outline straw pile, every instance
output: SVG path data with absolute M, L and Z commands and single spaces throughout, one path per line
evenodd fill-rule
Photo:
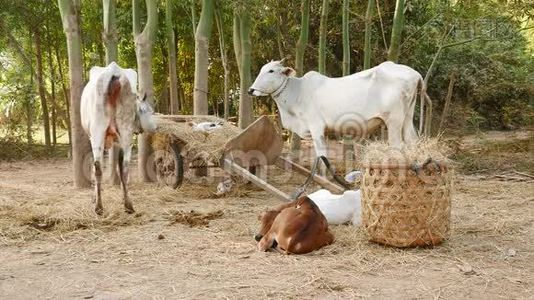
M 218 163 L 224 152 L 224 146 L 226 142 L 238 135 L 240 131 L 239 129 L 223 119 L 213 116 L 171 116 L 157 115 L 156 120 L 158 124 L 158 128 L 152 138 L 152 145 L 155 151 L 161 150 L 170 151 L 169 146 L 171 142 L 177 142 L 182 147 L 181 153 L 187 161 L 191 162 L 196 161 Z M 199 132 L 192 130 L 191 122 L 199 123 L 202 122 L 208 122 L 221 123 L 222 127 L 210 133 Z
M 371 240 L 378 243 L 399 247 L 407 247 L 437 245 L 447 237 L 450 228 L 452 173 L 449 169 L 450 163 L 446 157 L 444 149 L 436 140 L 429 140 L 423 139 L 414 146 L 398 150 L 390 147 L 383 142 L 370 143 L 366 148 L 363 166 L 365 170 L 361 186 L 362 194 L 362 221 Z

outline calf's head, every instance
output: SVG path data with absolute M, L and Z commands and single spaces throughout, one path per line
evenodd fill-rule
M 280 60 L 282 61 L 272 61 L 266 64 L 261 68 L 260 72 L 256 78 L 254 82 L 248 91 L 249 94 L 255 96 L 265 96 L 270 95 L 276 92 L 281 89 L 286 82 L 288 77 L 291 77 L 295 75 L 295 71 L 291 68 L 282 66 L 285 59 Z
M 146 93 L 141 100 L 137 99 L 136 122 L 136 127 L 138 132 L 141 133 L 146 132 L 150 133 L 156 130 L 157 125 L 153 116 L 153 109 L 146 99 Z

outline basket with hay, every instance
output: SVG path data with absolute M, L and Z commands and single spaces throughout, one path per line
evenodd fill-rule
M 448 237 L 450 226 L 452 175 L 452 171 L 443 146 L 435 140 L 422 139 L 416 144 L 399 149 L 392 148 L 383 142 L 372 142 L 365 147 L 363 163 L 364 171 L 361 188 L 362 194 L 362 222 L 372 242 L 398 247 L 432 246 L 440 243 Z

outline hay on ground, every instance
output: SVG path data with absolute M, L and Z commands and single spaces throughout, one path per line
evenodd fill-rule
M 178 223 L 190 226 L 188 227 L 208 226 L 211 220 L 221 218 L 224 214 L 222 210 L 219 210 L 207 213 L 201 213 L 191 210 L 190 212 L 178 211 L 171 212 L 168 217 L 170 221 L 170 225 Z

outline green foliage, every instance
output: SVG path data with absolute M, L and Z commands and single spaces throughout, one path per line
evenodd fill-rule
M 533 26 L 534 10 L 531 1 L 498 1 L 492 0 L 474 1 L 412 0 L 406 2 L 399 61 L 414 68 L 424 76 L 440 44 L 441 37 L 452 28 L 451 34 L 445 39 L 444 44 L 453 46 L 443 48 L 429 82 L 428 92 L 433 100 L 436 117 L 441 114 L 450 76 L 453 72 L 457 75 L 449 115 L 446 120 L 445 129 L 451 131 L 517 128 L 523 126 L 532 126 L 534 97 L 534 29 L 524 29 Z M 31 28 L 37 26 L 43 29 L 43 55 L 48 60 L 48 52 L 52 54 L 56 77 L 57 129 L 65 129 L 68 120 L 65 92 L 68 96 L 68 67 L 65 38 L 56 1 L 30 0 L 26 1 L 0 0 L 0 132 L 21 140 L 27 139 L 28 126 L 31 132 L 39 128 L 42 114 L 37 95 L 37 86 L 31 75 L 35 72 L 35 53 Z M 262 65 L 268 61 L 286 56 L 290 65 L 294 64 L 295 49 L 300 32 L 300 1 L 272 0 L 267 1 L 249 0 L 217 0 L 227 41 L 231 41 L 233 12 L 236 5 L 246 4 L 252 17 L 251 40 L 252 47 L 251 62 L 252 76 L 256 75 Z M 162 109 L 167 95 L 167 50 L 164 21 L 165 6 L 163 1 L 172 1 L 174 14 L 173 24 L 175 35 L 179 89 L 184 96 L 184 113 L 192 113 L 194 62 L 194 34 L 192 25 L 191 4 L 195 6 L 197 22 L 200 11 L 200 2 L 196 0 L 164 0 L 158 5 L 159 25 L 154 45 L 152 67 L 156 105 Z M 81 16 L 85 79 L 91 66 L 104 64 L 105 59 L 102 37 L 102 1 L 81 0 L 82 10 Z M 379 1 L 370 17 L 372 28 L 370 36 L 371 67 L 386 60 L 392 29 L 395 1 Z M 343 56 L 342 29 L 342 0 L 331 0 L 327 22 L 325 75 L 341 77 Z M 116 6 L 119 55 L 118 63 L 124 67 L 137 68 L 132 32 L 132 0 L 118 0 Z M 365 16 L 368 0 L 350 1 L 349 23 L 351 64 L 350 73 L 360 71 L 363 67 Z M 209 113 L 223 115 L 223 72 L 216 29 L 210 38 L 209 61 Z M 310 1 L 309 38 L 305 50 L 303 71 L 317 70 L 320 18 L 322 1 Z M 237 115 L 239 88 L 239 74 L 231 42 L 226 43 L 230 74 L 230 116 Z M 269 98 L 253 99 L 254 112 L 259 113 L 275 113 Z M 47 61 L 44 65 L 45 88 L 48 94 L 52 94 L 49 65 Z M 141 1 L 141 27 L 146 23 L 145 2 Z M 14 38 L 18 47 L 10 41 L 8 33 Z M 63 77 L 59 77 L 60 66 Z

